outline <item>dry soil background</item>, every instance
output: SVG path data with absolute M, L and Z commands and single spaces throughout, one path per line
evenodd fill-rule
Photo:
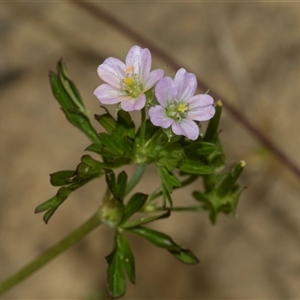
M 48 174 L 63 169 L 72 169 L 78 162 L 88 141 L 65 120 L 50 91 L 47 75 L 61 57 L 66 61 L 71 75 L 79 88 L 88 108 L 95 113 L 100 113 L 99 103 L 92 93 L 100 82 L 95 69 L 108 56 L 123 58 L 129 49 L 135 42 L 68 2 L 0 1 L 0 108 L 1 138 L 0 159 L 0 280 L 11 274 L 78 226 L 92 214 L 98 206 L 103 190 L 101 181 L 92 183 L 77 192 L 61 206 L 47 226 L 43 223 L 41 215 L 33 215 L 36 206 L 52 196 L 57 191 L 48 183 Z M 193 250 L 202 261 L 193 267 L 180 264 L 164 250 L 156 249 L 148 243 L 131 237 L 133 251 L 136 255 L 137 283 L 134 287 L 129 284 L 126 299 L 241 299 L 300 298 L 300 277 L 299 240 L 300 218 L 299 179 L 292 175 L 225 111 L 222 121 L 222 137 L 230 165 L 244 158 L 248 164 L 240 181 L 247 188 L 241 198 L 237 220 L 223 216 L 213 228 L 205 214 L 189 214 L 175 215 L 169 220 L 162 221 L 156 226 Z M 300 3 L 284 2 L 210 2 L 168 1 L 160 2 L 100 1 L 94 4 L 108 12 L 169 53 L 188 70 L 196 70 L 198 75 L 214 89 L 224 95 L 254 123 L 300 165 L 299 105 L 300 85 Z M 112 243 L 112 230 L 104 227 L 94 232 L 82 242 L 5 295 L 4 299 L 77 299 L 106 298 L 105 285 L 106 262 L 104 258 L 110 251 Z M 157 184 L 157 173 L 150 168 L 144 189 Z M 175 71 L 154 56 L 154 67 L 163 66 L 171 76 Z M 189 201 L 189 193 L 181 193 L 175 196 L 177 202 Z

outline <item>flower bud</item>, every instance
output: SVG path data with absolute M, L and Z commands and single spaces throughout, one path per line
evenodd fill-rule
M 116 227 L 122 220 L 124 212 L 124 206 L 122 202 L 113 198 L 106 198 L 103 202 L 100 208 L 99 213 L 99 214 L 101 221 L 111 227 Z

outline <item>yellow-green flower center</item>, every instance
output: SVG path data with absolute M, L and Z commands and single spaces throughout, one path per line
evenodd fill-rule
M 138 98 L 143 91 L 143 84 L 139 80 L 135 74 L 127 74 L 127 76 L 121 81 L 120 85 L 122 90 L 129 96 L 133 98 Z
M 177 108 L 178 112 L 183 113 L 185 113 L 188 109 L 188 107 L 186 103 L 180 103 Z
M 170 118 L 171 118 L 177 122 L 181 122 L 181 121 L 184 117 L 185 119 L 189 108 L 187 103 L 181 102 L 177 101 L 179 100 L 175 100 L 173 101 L 168 103 L 167 107 L 166 108 L 166 115 Z

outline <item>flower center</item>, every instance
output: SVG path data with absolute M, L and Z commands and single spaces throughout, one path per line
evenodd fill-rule
M 180 102 L 178 101 L 180 100 L 175 100 L 173 101 L 168 103 L 167 107 L 166 108 L 166 115 L 170 118 L 171 118 L 177 122 L 181 122 L 182 119 L 186 117 L 188 110 L 188 106 L 186 103 Z
M 135 74 L 127 74 L 127 76 L 121 81 L 120 86 L 123 91 L 129 96 L 133 98 L 138 98 L 139 96 L 143 91 L 143 84 L 139 80 Z

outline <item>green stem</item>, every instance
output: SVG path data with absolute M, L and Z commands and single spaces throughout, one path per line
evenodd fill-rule
M 162 208 L 158 208 L 154 210 L 148 212 L 151 213 L 152 213 L 156 211 L 166 211 L 170 210 L 172 212 L 180 212 L 184 211 L 197 212 L 206 210 L 201 206 L 200 205 L 196 206 L 192 206 L 179 207 L 173 207 L 169 209 Z
M 201 206 L 187 206 L 185 207 L 172 207 L 171 210 L 172 212 L 187 211 L 195 212 L 204 211 L 204 208 Z
M 141 124 L 140 131 L 141 145 L 144 145 L 145 141 L 145 137 L 146 125 L 146 109 L 145 106 L 142 110 L 141 108 Z
M 58 255 L 77 243 L 81 240 L 93 230 L 100 225 L 102 224 L 97 212 L 87 221 L 68 236 L 53 246 L 37 257 L 30 263 L 16 273 L 9 277 L 7 279 L 0 283 L 0 295 L 4 294 L 7 291 L 16 285 L 36 271 L 42 267 L 47 263 Z
M 127 184 L 125 192 L 125 196 L 126 195 L 135 187 L 142 177 L 145 171 L 146 165 L 144 164 L 138 164 L 134 173 L 132 177 Z

